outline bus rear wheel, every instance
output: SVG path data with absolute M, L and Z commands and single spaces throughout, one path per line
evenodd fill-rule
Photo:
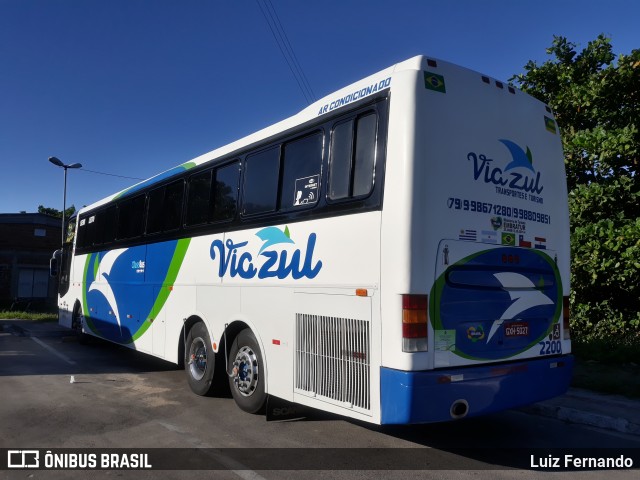
M 197 322 L 191 329 L 187 337 L 185 352 L 185 370 L 191 390 L 198 395 L 204 396 L 209 394 L 212 389 L 212 382 L 214 374 L 215 359 L 215 355 L 211 348 L 210 338 L 206 327 L 203 322 Z
M 265 392 L 264 364 L 258 343 L 252 331 L 248 328 L 241 331 L 233 342 L 229 357 L 229 363 L 231 371 L 229 375 L 229 383 L 232 395 L 239 408 L 249 413 L 261 413 L 264 408 L 267 396 Z

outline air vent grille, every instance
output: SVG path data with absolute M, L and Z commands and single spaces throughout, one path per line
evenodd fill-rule
M 362 320 L 302 314 L 296 314 L 296 389 L 303 392 L 328 399 L 348 408 L 370 410 L 370 323 Z

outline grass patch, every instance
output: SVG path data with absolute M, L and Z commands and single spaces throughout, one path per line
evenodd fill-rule
M 615 364 L 636 363 L 640 363 L 640 341 L 630 343 L 616 342 L 611 340 L 601 339 L 586 340 L 588 341 L 578 340 L 572 340 L 572 350 L 576 357 L 586 360 L 596 361 L 607 364 Z
M 640 399 L 640 367 L 628 364 L 622 365 L 615 365 L 599 363 L 594 361 L 582 362 L 577 359 L 574 369 L 572 384 L 573 387 L 581 388 L 609 394 L 622 395 L 631 398 Z
M 58 317 L 57 313 L 27 312 L 22 311 L 0 310 L 0 318 L 5 319 L 10 319 L 31 320 L 41 322 L 57 321 Z
M 573 341 L 572 350 L 576 360 L 575 365 L 572 386 L 612 394 L 622 395 L 632 398 L 640 398 L 640 344 L 632 343 L 616 343 L 609 340 L 596 339 L 587 341 Z

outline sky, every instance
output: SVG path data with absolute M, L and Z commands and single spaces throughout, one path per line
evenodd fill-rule
M 63 170 L 47 161 L 53 155 L 67 164 L 81 163 L 84 168 L 68 172 L 67 205 L 82 207 L 154 175 L 297 113 L 308 105 L 264 17 L 264 0 L 0 0 L 0 213 L 36 212 L 39 205 L 63 209 Z M 529 59 L 544 63 L 554 35 L 564 36 L 582 48 L 602 32 L 611 38 L 615 54 L 627 54 L 640 46 L 640 2 L 616 0 L 439 0 L 315 0 L 270 0 L 316 99 L 418 53 L 450 61 L 504 81 L 523 70 Z

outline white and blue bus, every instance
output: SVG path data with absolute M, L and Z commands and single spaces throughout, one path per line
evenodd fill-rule
M 378 424 L 424 423 L 476 416 L 528 404 L 565 393 L 573 370 L 569 325 L 569 218 L 563 156 L 558 128 L 550 107 L 500 81 L 431 57 L 418 56 L 383 70 L 326 97 L 288 119 L 190 161 L 80 210 L 75 234 L 65 247 L 60 284 L 60 324 L 184 366 L 190 387 L 199 395 L 211 393 L 214 375 L 227 375 L 234 400 L 246 412 L 261 412 L 270 397 Z

